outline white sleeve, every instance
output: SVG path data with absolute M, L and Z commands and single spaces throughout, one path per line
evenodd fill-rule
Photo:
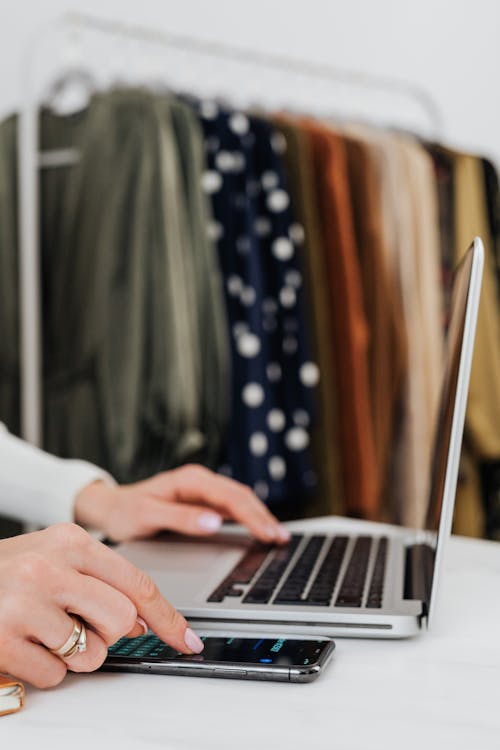
M 74 521 L 73 510 L 74 501 L 79 491 L 92 482 L 101 479 L 114 484 L 114 481 L 107 472 L 87 462 L 79 460 L 57 458 L 13 436 L 0 423 L 0 514 L 38 525 L 44 526 L 63 521 Z

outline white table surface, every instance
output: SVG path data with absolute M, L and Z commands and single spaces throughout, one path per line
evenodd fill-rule
M 348 750 L 447 748 L 470 750 L 500 749 L 500 544 L 452 537 L 446 551 L 445 572 L 434 629 L 413 640 L 397 641 L 337 639 L 337 649 L 332 662 L 317 682 L 303 685 L 165 676 L 100 673 L 89 675 L 69 675 L 59 687 L 44 692 L 29 687 L 24 711 L 0 719 L 1 747 L 90 750 L 108 747 L 123 750 L 141 748 L 210 749 L 329 748 Z M 335 523 L 334 519 L 310 524 L 325 529 Z

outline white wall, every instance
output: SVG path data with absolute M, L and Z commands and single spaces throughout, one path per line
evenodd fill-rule
M 371 73 L 392 76 L 421 85 L 438 102 L 443 118 L 442 137 L 449 143 L 490 155 L 500 164 L 500 102 L 498 76 L 500 69 L 500 3 L 493 0 L 421 0 L 410 3 L 403 0 L 245 0 L 143 0 L 139 2 L 127 0 L 0 0 L 0 116 L 18 105 L 26 87 L 20 65 L 42 26 L 70 9 L 218 41 Z M 425 132 L 426 115 L 404 98 L 383 96 L 301 77 L 267 74 L 258 69 L 216 64 L 203 58 L 176 56 L 163 60 L 162 69 L 174 86 L 178 82 L 233 95 L 244 94 L 243 100 L 261 101 L 278 106 L 283 105 L 335 114 L 357 112 L 382 121 L 412 123 Z M 154 64 L 141 50 L 107 45 L 106 63 L 114 76 L 132 67 L 138 78 Z M 67 51 L 50 42 L 37 58 L 37 73 L 43 74 L 67 60 Z M 97 58 L 91 45 L 86 47 L 88 58 Z

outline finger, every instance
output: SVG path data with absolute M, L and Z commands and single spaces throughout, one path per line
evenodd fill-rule
M 0 663 L 0 671 L 10 673 L 20 680 L 25 681 L 39 688 L 45 688 L 52 687 L 60 683 L 65 677 L 67 670 L 66 664 L 60 659 L 51 653 L 43 646 L 24 639 L 19 639 L 9 653 L 8 664 Z
M 23 635 L 39 642 L 51 649 L 58 649 L 72 633 L 73 623 L 68 612 L 78 615 L 82 620 L 91 625 L 107 644 L 111 645 L 123 636 L 134 637 L 147 633 L 147 625 L 137 614 L 135 606 L 124 594 L 98 579 L 86 576 L 70 568 L 62 569 L 49 564 L 47 575 L 46 593 L 50 595 L 50 605 L 43 599 L 30 598 L 21 609 L 25 612 L 23 619 L 16 625 L 16 630 Z
M 75 566 L 82 573 L 99 579 L 121 592 L 133 602 L 137 612 L 160 638 L 182 653 L 200 653 L 203 649 L 203 644 L 193 631 L 189 628 L 185 619 L 161 594 L 157 587 L 149 576 L 135 567 L 131 563 L 84 532 L 74 531 L 72 525 L 64 525 L 61 533 L 65 532 L 72 536 L 74 543 L 70 545 Z
M 62 601 L 77 618 L 81 620 L 86 630 L 86 650 L 67 657 L 55 654 L 67 664 L 69 669 L 76 672 L 90 672 L 100 667 L 106 658 L 108 645 L 116 642 L 119 638 L 128 633 L 133 636 L 143 634 L 148 629 L 134 619 L 134 626 L 130 632 L 130 611 L 135 619 L 135 608 L 125 596 L 100 581 L 72 571 L 64 571 L 64 585 L 69 586 L 69 593 L 60 597 Z M 31 629 L 29 636 L 51 650 L 62 648 L 74 632 L 74 620 L 69 613 L 57 605 L 45 606 L 36 608 L 39 614 L 36 620 L 36 627 Z M 99 633 L 92 630 L 94 623 L 102 630 L 106 632 L 107 640 Z M 58 586 L 62 585 L 59 579 Z
M 101 666 L 107 656 L 107 645 L 100 636 L 88 627 L 86 623 L 81 621 L 86 632 L 86 649 L 82 652 L 76 652 L 72 655 L 67 657 L 55 654 L 53 655 L 64 662 L 69 670 L 76 672 L 88 672 L 93 671 Z M 45 634 L 39 637 L 41 644 L 50 649 L 57 649 L 62 647 L 68 640 L 74 632 L 74 621 L 70 615 L 56 607 L 46 609 L 44 613 L 43 628 Z
M 144 502 L 141 519 L 145 526 L 150 528 L 151 532 L 166 529 L 180 533 L 198 536 L 205 536 L 216 533 L 222 527 L 223 519 L 221 514 L 211 511 L 206 507 L 180 503 L 168 503 L 150 496 L 148 503 Z
M 77 652 L 69 657 L 61 657 L 67 666 L 68 670 L 75 672 L 90 672 L 99 668 L 107 657 L 108 649 L 107 645 L 99 635 L 86 626 L 86 637 L 87 643 L 85 652 Z
M 56 650 L 62 647 L 69 639 L 74 629 L 74 622 L 71 616 L 54 602 L 49 604 L 45 601 L 38 601 L 36 600 L 32 602 L 31 612 L 36 613 L 36 617 L 30 617 L 28 612 L 25 621 L 25 628 L 23 628 L 22 635 L 27 638 L 39 643 L 50 650 Z
M 246 526 L 257 536 L 265 541 L 289 537 L 288 533 L 284 528 L 250 488 L 234 480 L 216 474 L 202 467 L 196 466 L 188 466 L 176 471 L 179 480 L 176 484 L 176 495 L 179 500 L 189 502 L 190 498 L 196 497 L 220 510 L 230 517 Z
M 62 610 L 73 613 L 89 624 L 108 646 L 115 643 L 122 637 L 134 631 L 137 627 L 137 610 L 130 598 L 116 588 L 94 576 L 86 575 L 74 570 L 67 569 L 59 573 L 58 590 L 54 600 Z M 143 634 L 144 630 L 141 626 L 138 634 Z
M 124 637 L 130 638 L 134 638 L 142 635 L 146 635 L 149 629 L 147 623 L 139 616 L 137 616 L 136 622 L 134 626 Z
M 186 502 L 201 501 L 225 513 L 234 520 L 246 526 L 257 538 L 267 542 L 272 541 L 285 542 L 289 540 L 290 534 L 248 487 L 234 480 L 216 474 L 200 466 L 186 466 L 152 478 L 157 491 L 167 497 L 173 495 L 178 502 Z

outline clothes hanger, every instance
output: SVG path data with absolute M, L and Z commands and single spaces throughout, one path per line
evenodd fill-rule
M 89 71 L 79 68 L 73 68 L 67 70 L 52 82 L 46 94 L 43 98 L 43 106 L 57 114 L 62 115 L 71 114 L 85 109 L 88 105 L 93 94 L 97 88 L 97 83 L 94 77 Z

